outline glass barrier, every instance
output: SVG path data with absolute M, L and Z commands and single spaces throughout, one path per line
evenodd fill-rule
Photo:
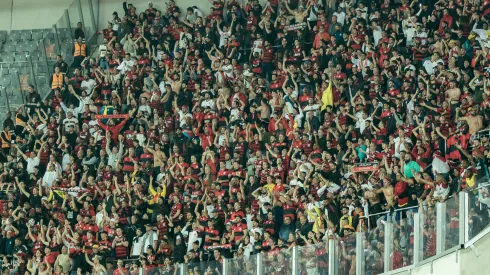
M 92 2 L 92 8 L 94 12 L 94 15 L 96 24 L 95 28 L 95 32 L 97 32 L 98 21 L 99 15 L 99 0 L 91 0 Z
M 48 60 L 56 60 L 56 55 L 62 54 L 61 46 L 66 40 L 70 41 L 72 40 L 70 28 L 69 13 L 65 12 L 55 25 L 57 27 L 53 30 L 53 34 L 46 37 L 44 41 L 46 48 L 46 55 L 48 58 Z
M 212 256 L 206 258 L 208 259 L 203 261 L 197 262 L 191 262 L 187 264 L 187 273 L 185 273 L 191 275 L 206 274 L 222 274 L 223 267 L 223 263 L 222 262 L 214 261 Z
M 68 16 L 69 20 L 70 32 L 65 36 L 63 33 L 63 38 L 69 38 L 70 43 L 72 41 L 77 39 L 76 35 L 75 35 L 78 24 L 82 22 L 83 21 L 81 17 L 81 12 L 79 8 L 78 1 L 80 0 L 74 0 L 68 9 Z M 87 36 L 85 33 L 85 38 L 87 38 Z
M 291 267 L 292 259 L 292 247 L 288 249 L 276 249 L 264 252 L 263 253 L 263 266 L 264 274 L 291 274 L 292 270 L 292 265 Z
M 480 233 L 484 229 L 489 225 L 490 221 L 488 214 L 488 203 L 490 200 L 490 186 L 488 177 L 485 177 L 477 181 L 477 183 L 474 187 L 474 189 L 467 190 L 469 203 L 468 208 L 469 213 L 467 226 L 469 227 L 468 234 L 469 239 L 471 239 Z
M 457 194 L 451 197 L 445 202 L 446 206 L 446 234 L 444 250 L 448 250 L 458 245 L 459 245 L 460 222 L 459 219 L 459 203 L 460 201 Z
M 329 261 L 328 256 L 329 251 L 328 242 L 322 242 L 316 244 L 298 248 L 299 262 L 299 270 L 303 272 L 302 274 L 315 274 L 328 274 L 328 265 Z M 310 271 L 314 271 L 318 273 L 310 273 Z
M 390 271 L 405 267 L 413 264 L 414 233 L 414 229 L 413 225 L 408 218 L 404 216 L 401 220 L 393 221 L 393 231 L 391 241 L 390 267 Z M 411 214 L 410 209 L 407 214 L 407 216 Z
M 338 257 L 339 268 L 338 271 L 338 275 L 348 275 L 356 273 L 356 237 L 355 232 L 351 231 L 344 230 L 343 234 L 344 236 L 338 240 L 338 246 L 339 250 Z
M 423 251 L 421 260 L 424 260 L 436 255 L 437 221 L 437 213 L 435 205 L 424 205 L 424 210 L 423 221 L 420 222 L 423 238 L 423 245 L 422 247 Z
M 238 255 L 234 258 L 230 258 L 228 261 L 228 273 L 226 274 L 235 275 L 243 274 L 246 275 L 251 275 L 256 274 L 257 268 L 257 259 L 258 255 L 256 254 L 247 256 L 245 251 L 245 254 Z
M 366 232 L 363 232 L 364 248 L 365 266 L 365 270 L 366 274 L 375 275 L 384 273 L 384 223 L 380 222 L 378 225 L 371 229 Z
M 85 34 L 86 39 L 90 38 L 91 37 L 95 34 L 96 30 L 95 21 L 93 16 L 94 14 L 92 10 L 91 9 L 91 1 L 93 0 L 79 0 L 81 6 L 83 18 Z

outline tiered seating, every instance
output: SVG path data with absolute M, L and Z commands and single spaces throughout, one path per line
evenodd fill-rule
M 25 91 L 29 85 L 37 84 L 37 88 L 41 94 L 47 93 L 49 88 L 46 84 L 51 70 L 50 66 L 55 62 L 56 53 L 60 52 L 49 45 L 57 44 L 52 29 L 35 29 L 33 30 L 15 30 L 8 33 L 5 31 L 0 31 L 0 66 L 0 86 L 4 86 L 9 98 L 9 103 L 12 108 L 23 103 L 21 88 Z M 0 94 L 0 108 L 6 107 L 5 91 Z M 63 44 L 71 43 L 68 38 L 69 33 L 63 37 Z M 33 71 L 30 68 L 29 57 L 32 61 Z M 51 65 L 46 65 L 47 60 Z M 48 54 L 45 52 L 48 47 Z

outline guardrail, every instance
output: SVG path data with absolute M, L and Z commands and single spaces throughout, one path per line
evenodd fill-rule
M 279 270 L 284 271 L 288 274 L 327 274 L 344 275 L 352 274 L 355 268 L 355 275 L 376 274 L 390 274 L 422 265 L 435 259 L 462 248 L 480 238 L 490 231 L 488 224 L 475 224 L 475 212 L 476 202 L 481 199 L 481 191 L 490 186 L 489 179 L 486 177 L 478 181 L 476 188 L 469 189 L 434 203 L 428 202 L 416 207 L 410 207 L 368 215 L 363 217 L 384 216 L 383 222 L 371 228 L 364 232 L 344 233 L 342 237 L 327 234 L 328 238 L 320 240 L 307 240 L 308 244 L 304 246 L 295 246 L 272 252 L 252 252 L 251 256 L 246 255 L 240 258 L 224 259 L 217 261 L 212 257 L 207 261 L 195 263 L 185 263 L 179 265 L 179 274 L 188 274 L 195 268 L 202 272 L 208 270 L 225 275 L 246 273 L 262 275 L 270 272 Z M 402 214 L 403 218 L 399 219 L 390 218 L 392 214 Z M 412 223 L 410 224 L 406 215 L 412 215 Z

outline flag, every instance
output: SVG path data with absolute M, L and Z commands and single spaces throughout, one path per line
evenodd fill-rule
M 321 100 L 323 104 L 321 108 L 322 112 L 327 106 L 332 106 L 333 104 L 333 96 L 332 85 L 332 81 L 330 81 L 328 86 L 326 90 L 323 91 Z
M 486 0 L 485 2 L 484 0 L 483 7 L 483 14 L 485 15 L 490 14 L 490 0 Z

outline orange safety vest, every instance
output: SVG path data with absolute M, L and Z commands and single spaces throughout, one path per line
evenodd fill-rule
M 64 76 L 62 73 L 59 73 L 58 76 L 55 72 L 52 77 L 52 89 L 61 88 L 63 84 L 63 80 Z
M 19 118 L 19 114 L 16 114 L 16 126 L 20 126 L 25 127 L 25 122 L 23 120 Z
M 11 136 L 10 132 L 5 132 L 5 131 L 3 132 L 7 140 L 4 139 L 2 135 L 0 135 L 0 139 L 2 140 L 2 148 L 10 148 L 11 144 Z
M 75 49 L 74 56 L 81 56 L 86 57 L 86 44 L 81 44 L 81 45 L 77 42 L 73 45 L 75 45 Z

